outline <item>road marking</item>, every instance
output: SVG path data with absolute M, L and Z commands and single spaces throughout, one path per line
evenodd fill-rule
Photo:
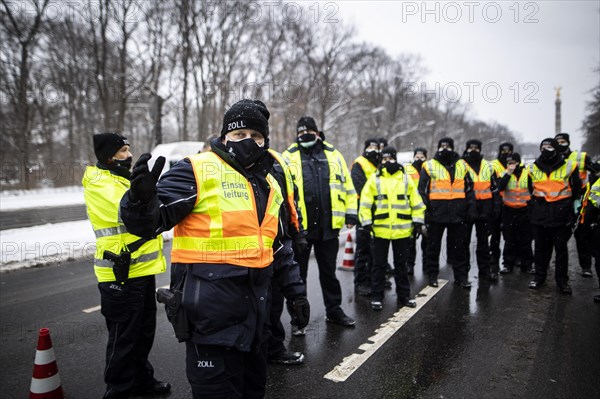
M 101 306 L 100 305 L 89 308 L 85 309 L 83 309 L 84 314 L 85 313 L 92 313 L 92 312 L 100 310 Z
M 443 288 L 448 281 L 446 280 L 438 280 L 439 288 L 427 286 L 417 295 L 417 308 L 411 308 L 404 307 L 399 310 L 376 330 L 376 334 L 369 338 L 367 343 L 362 344 L 359 349 L 365 351 L 359 354 L 354 353 L 349 356 L 344 358 L 341 363 L 323 377 L 335 382 L 344 382 L 355 371 L 407 322 L 436 294 Z
M 91 313 L 97 311 L 101 309 L 101 307 L 100 305 L 96 305 L 98 306 L 91 307 L 83 310 L 84 313 Z M 170 285 L 169 284 L 156 288 L 169 288 Z

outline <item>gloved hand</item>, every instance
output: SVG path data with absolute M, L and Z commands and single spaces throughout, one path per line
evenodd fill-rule
M 309 250 L 310 246 L 305 236 L 301 235 L 303 236 L 297 236 L 293 241 L 293 249 L 295 254 L 300 254 L 304 253 Z
M 310 304 L 305 296 L 299 296 L 288 302 L 288 310 L 290 313 L 292 321 L 292 324 L 296 326 L 300 329 L 304 328 L 308 325 L 310 317 Z
M 413 233 L 415 240 L 419 238 L 419 237 L 422 233 L 423 223 L 417 222 L 413 222 Z
M 138 200 L 145 203 L 150 201 L 156 190 L 156 185 L 161 172 L 165 164 L 166 160 L 163 156 L 158 157 L 152 170 L 153 171 L 149 171 L 148 162 L 151 159 L 152 155 L 148 153 L 143 153 L 133 167 L 131 177 L 130 198 L 132 202 L 137 202 Z

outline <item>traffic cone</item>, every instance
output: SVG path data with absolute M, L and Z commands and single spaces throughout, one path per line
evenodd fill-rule
M 64 399 L 60 378 L 50 337 L 49 329 L 45 328 L 41 328 L 39 332 L 39 336 L 34 364 L 32 382 L 31 380 L 29 399 Z
M 342 266 L 338 266 L 338 270 L 354 271 L 355 264 L 354 261 L 354 252 L 352 238 L 351 234 L 349 233 L 346 240 L 344 253 Z

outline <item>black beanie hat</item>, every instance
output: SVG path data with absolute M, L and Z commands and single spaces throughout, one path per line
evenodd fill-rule
M 552 146 L 554 149 L 558 149 L 559 146 L 558 145 L 557 141 L 553 138 L 549 137 L 542 140 L 540 144 L 540 150 L 541 152 L 541 147 L 548 144 Z
M 225 135 L 231 131 L 242 129 L 250 129 L 261 133 L 266 139 L 269 135 L 269 131 L 268 122 L 270 114 L 266 106 L 262 101 L 258 100 L 242 99 L 231 106 L 225 113 L 223 119 L 223 126 L 221 132 L 221 140 Z
M 388 147 L 383 148 L 381 152 L 381 154 L 382 158 L 388 156 L 386 157 L 390 157 L 394 159 L 397 159 L 397 152 L 395 148 L 391 146 L 386 146 Z
M 521 162 L 521 157 L 519 153 L 514 153 L 507 155 L 506 160 L 507 163 L 513 161 L 515 161 L 520 164 Z
M 116 132 L 105 132 L 107 133 L 94 134 L 93 137 L 94 152 L 98 161 L 105 163 L 117 153 L 119 149 L 125 145 L 129 145 L 127 138 Z
M 382 137 L 378 139 L 380 147 L 387 147 L 388 145 L 388 140 L 385 138 Z
M 369 138 L 365 140 L 364 144 L 364 148 L 366 151 L 366 148 L 372 145 L 379 147 L 379 140 L 376 138 Z
M 452 148 L 450 149 L 454 150 L 454 141 L 453 139 L 448 137 L 444 137 L 438 141 L 438 146 L 437 148 L 439 149 L 443 143 L 449 144 L 448 145 Z
M 508 147 L 510 150 L 510 152 L 513 152 L 514 150 L 513 144 L 509 142 L 505 142 L 500 144 L 498 150 L 498 154 L 502 153 L 503 146 L 504 147 Z
M 303 116 L 298 120 L 297 125 L 297 133 L 300 133 L 304 131 L 310 130 L 319 133 L 316 122 L 315 121 L 312 117 L 308 116 Z
M 414 150 L 413 156 L 417 154 L 417 152 L 422 152 L 426 158 L 427 156 L 427 150 L 425 148 L 421 147 L 416 147 Z
M 570 143 L 570 135 L 567 133 L 559 133 L 553 138 L 557 139 L 555 140 L 562 139 L 566 140 L 569 145 Z
M 472 145 L 476 145 L 481 152 L 482 146 L 482 142 L 479 140 L 475 139 L 471 139 L 466 142 L 466 150 L 468 150 Z

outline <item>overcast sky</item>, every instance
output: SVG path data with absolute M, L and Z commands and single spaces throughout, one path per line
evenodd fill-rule
M 591 99 L 591 89 L 598 84 L 600 77 L 597 71 L 600 61 L 600 1 L 503 1 L 493 2 L 471 1 L 443 2 L 433 1 L 336 1 L 337 17 L 356 26 L 359 39 L 379 45 L 393 55 L 404 53 L 418 53 L 429 72 L 418 85 L 425 83 L 428 90 L 436 90 L 442 98 L 454 99 L 451 88 L 458 89 L 462 102 L 470 103 L 470 116 L 487 122 L 496 121 L 506 125 L 526 142 L 537 142 L 554 134 L 555 86 L 561 86 L 562 112 L 562 131 L 571 133 L 573 150 L 579 148 L 582 141 L 581 125 L 585 112 L 586 102 Z M 325 9 L 322 2 L 322 17 L 333 14 L 334 8 Z

